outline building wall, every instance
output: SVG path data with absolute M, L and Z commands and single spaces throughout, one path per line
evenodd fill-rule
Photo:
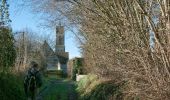
M 66 75 L 67 73 L 67 64 L 61 64 L 61 68 Z
M 65 52 L 65 47 L 64 40 L 65 42 L 64 37 L 65 37 L 64 32 L 64 27 L 62 26 L 58 26 L 56 29 L 56 45 L 55 52 L 54 52 L 46 41 L 44 43 L 43 48 L 43 52 L 44 56 L 46 59 L 47 70 L 58 70 L 60 69 L 64 71 L 64 73 L 67 73 L 67 64 L 69 57 L 69 53 L 67 52 Z
M 47 70 L 57 70 L 58 66 L 58 58 L 55 56 L 50 56 L 48 57 L 47 58 Z
M 72 75 L 72 71 L 74 62 L 72 61 L 75 59 L 72 59 L 68 61 L 67 68 L 67 74 L 69 78 L 70 76 L 70 79 Z

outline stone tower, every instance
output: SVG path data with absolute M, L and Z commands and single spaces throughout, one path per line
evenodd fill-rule
M 55 53 L 58 58 L 59 62 L 58 67 L 60 67 L 60 69 L 61 69 L 65 72 L 63 73 L 67 73 L 67 64 L 69 57 L 69 53 L 67 52 L 65 52 L 65 38 L 64 40 L 65 36 L 64 31 L 64 26 L 59 25 L 59 26 L 56 27 L 56 44 Z
M 67 73 L 67 64 L 69 57 L 69 53 L 67 52 L 65 52 L 65 41 L 64 36 L 65 38 L 64 31 L 64 26 L 63 26 L 60 25 L 56 27 L 56 40 L 55 51 L 53 51 L 53 50 L 45 40 L 44 44 L 42 45 L 42 49 L 41 54 L 43 55 L 44 59 L 44 66 L 46 67 L 47 71 L 54 70 L 62 70 L 66 75 Z
M 64 36 L 65 38 L 64 31 L 64 27 L 60 25 L 61 26 L 56 27 L 56 49 L 55 47 L 56 52 L 65 52 L 65 45 L 64 40 L 65 42 Z

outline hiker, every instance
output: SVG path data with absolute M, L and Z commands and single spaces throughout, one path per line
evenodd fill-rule
M 28 99 L 31 100 L 29 99 L 34 100 L 35 100 L 36 94 L 38 93 L 38 89 L 40 88 L 42 84 L 42 80 L 41 75 L 39 70 L 38 65 L 36 62 L 32 61 L 30 64 L 30 66 L 31 66 L 27 72 L 26 77 L 25 75 L 24 86 L 25 93 Z

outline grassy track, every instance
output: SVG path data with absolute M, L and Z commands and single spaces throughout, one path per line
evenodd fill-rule
M 40 100 L 76 100 L 76 93 L 74 85 L 74 83 L 66 79 L 57 78 L 56 76 L 50 76 L 46 78 L 45 77 L 44 84 L 40 90 L 40 93 L 38 97 L 42 99 L 38 99 Z

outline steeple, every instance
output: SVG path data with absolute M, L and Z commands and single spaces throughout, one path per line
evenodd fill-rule
M 64 26 L 61 26 L 61 23 L 60 25 L 56 27 L 56 50 L 54 51 L 59 52 L 65 52 L 65 41 L 64 36 L 65 38 L 64 31 Z

